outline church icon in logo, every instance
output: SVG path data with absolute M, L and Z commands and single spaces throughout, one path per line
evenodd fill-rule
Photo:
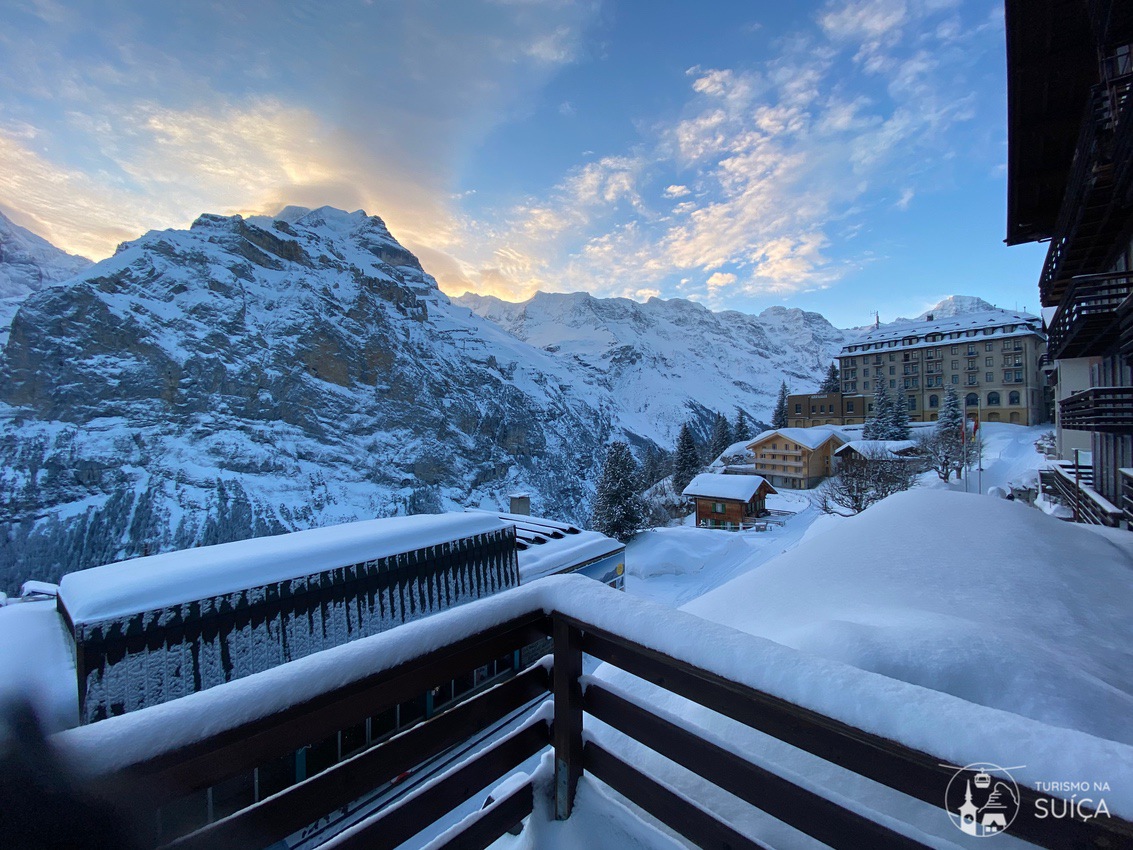
M 977 837 L 988 837 L 1007 831 L 1019 810 L 1020 799 L 1018 786 L 1007 769 L 990 763 L 975 763 L 957 769 L 947 786 L 945 807 L 954 825 L 966 834 Z

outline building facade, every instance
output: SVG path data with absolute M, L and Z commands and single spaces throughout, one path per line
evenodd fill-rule
M 1044 474 L 1044 488 L 1070 505 L 1077 519 L 1126 526 L 1133 517 L 1133 474 L 1123 472 L 1133 466 L 1133 252 L 1133 5 L 1115 0 L 1009 0 L 1005 5 L 1008 67 L 1008 245 L 1050 240 L 1039 278 L 1039 295 L 1048 313 L 1050 373 L 1057 383 L 1059 446 L 1065 460 Z
M 843 407 L 852 400 L 865 411 L 861 415 L 846 416 L 841 424 L 861 424 L 872 412 L 872 397 L 881 381 L 891 395 L 902 394 L 911 421 L 935 421 L 948 387 L 954 389 L 970 416 L 978 412 L 981 420 L 1029 425 L 1045 421 L 1046 377 L 1040 366 L 1047 347 L 1040 318 L 1022 313 L 994 310 L 939 319 L 930 316 L 923 320 L 897 323 L 875 328 L 860 339 L 844 347 L 839 356 L 842 384 Z
M 787 427 L 762 433 L 747 447 L 752 456 L 754 471 L 777 487 L 792 489 L 810 489 L 832 474 L 835 468 L 835 451 L 847 442 L 847 438 L 833 429 L 820 427 L 802 428 Z
M 693 478 L 681 494 L 695 502 L 697 527 L 741 530 L 766 513 L 766 496 L 777 492 L 763 477 L 752 475 L 702 473 Z

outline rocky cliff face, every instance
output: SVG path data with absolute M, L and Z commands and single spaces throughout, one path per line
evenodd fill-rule
M 832 360 L 846 342 L 846 336 L 819 314 L 773 306 L 756 316 L 733 311 L 714 312 L 692 301 L 651 299 L 644 304 L 627 299 L 598 299 L 584 293 L 562 294 L 537 293 L 531 300 L 516 304 L 468 293 L 456 300 L 525 341 L 541 348 L 578 373 L 580 379 L 614 394 L 622 408 L 623 427 L 671 447 L 681 424 L 692 416 L 708 424 L 715 410 L 732 417 L 738 406 L 759 420 L 768 421 L 782 380 L 795 391 L 816 389 Z
M 325 208 L 274 221 L 203 216 L 187 231 L 150 232 L 68 284 L 29 295 L 16 315 L 0 364 L 0 557 L 7 589 L 27 577 L 54 579 L 64 572 L 136 555 L 366 517 L 505 503 L 508 491 L 529 490 L 537 510 L 579 521 L 586 518 L 603 446 L 616 427 L 612 395 L 581 386 L 559 362 L 445 298 L 414 257 L 394 240 L 379 218 Z

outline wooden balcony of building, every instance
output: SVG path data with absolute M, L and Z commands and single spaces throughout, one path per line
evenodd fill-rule
M 1059 402 L 1060 421 L 1063 428 L 1074 430 L 1113 433 L 1133 433 L 1133 387 L 1095 387 L 1071 395 Z
M 1122 314 L 1129 312 L 1128 298 L 1133 290 L 1133 273 L 1125 272 L 1084 275 L 1074 278 L 1066 289 L 1062 300 L 1048 330 L 1048 353 L 1055 359 L 1062 359 L 1107 354 L 1120 333 Z
M 1129 144 L 1129 103 L 1133 85 L 1133 75 L 1122 67 L 1114 66 L 1111 73 L 1092 89 L 1086 108 L 1062 203 L 1040 279 L 1040 297 L 1045 306 L 1059 306 L 1075 277 L 1096 271 L 1103 263 L 1125 222 L 1124 203 L 1118 192 L 1117 177 L 1128 180 L 1126 164 L 1117 162 L 1115 155 L 1120 146 Z
M 918 829 L 806 777 L 779 774 L 659 709 L 599 675 L 584 676 L 584 655 L 650 683 L 665 698 L 675 695 L 813 756 L 823 764 L 892 789 L 900 800 L 920 801 L 938 812 L 958 754 L 926 753 L 760 689 L 760 667 L 729 677 L 713 670 L 721 659 L 701 647 L 724 647 L 756 657 L 768 642 L 674 610 L 681 623 L 672 640 L 647 626 L 657 614 L 651 605 L 579 576 L 548 579 L 436 615 L 444 621 L 426 636 L 427 619 L 304 660 L 240 682 L 66 732 L 58 752 L 69 760 L 84 764 L 106 795 L 128 787 L 145 822 L 156 827 L 148 845 L 174 848 L 271 847 L 318 821 L 536 701 L 523 720 L 394 805 L 383 808 L 328 839 L 336 849 L 393 850 L 439 820 L 451 825 L 429 847 L 485 848 L 537 810 L 542 818 L 568 820 L 575 810 L 575 791 L 582 775 L 595 777 L 627 801 L 626 816 L 652 816 L 695 846 L 752 850 L 765 846 L 710 809 L 628 760 L 620 736 L 684 767 L 692 775 L 828 847 L 917 850 L 932 840 Z M 553 652 L 514 677 L 338 764 L 187 834 L 161 833 L 161 813 L 184 795 L 203 792 L 372 715 L 532 641 L 542 641 Z M 1056 798 L 1021 784 L 1018 814 L 1011 827 L 1012 840 L 1046 848 L 1131 846 L 1133 823 L 1079 806 L 1065 819 L 1043 818 Z M 482 809 L 461 819 L 450 814 L 542 752 L 549 756 L 538 770 L 509 783 Z M 852 685 L 846 701 L 885 698 Z
M 1120 528 L 1125 517 L 1123 511 L 1094 489 L 1093 470 L 1089 464 L 1076 464 L 1072 461 L 1057 461 L 1048 468 L 1040 471 L 1040 484 L 1042 491 L 1072 511 L 1074 521 L 1090 524 Z

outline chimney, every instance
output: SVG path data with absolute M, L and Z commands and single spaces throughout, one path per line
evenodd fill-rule
M 934 314 L 930 312 L 931 313 L 928 313 L 926 317 L 926 321 L 931 322 L 935 321 L 934 320 Z
M 512 494 L 509 496 L 510 502 L 510 513 L 518 515 L 529 516 L 531 512 L 530 495 L 523 493 L 518 494 Z

